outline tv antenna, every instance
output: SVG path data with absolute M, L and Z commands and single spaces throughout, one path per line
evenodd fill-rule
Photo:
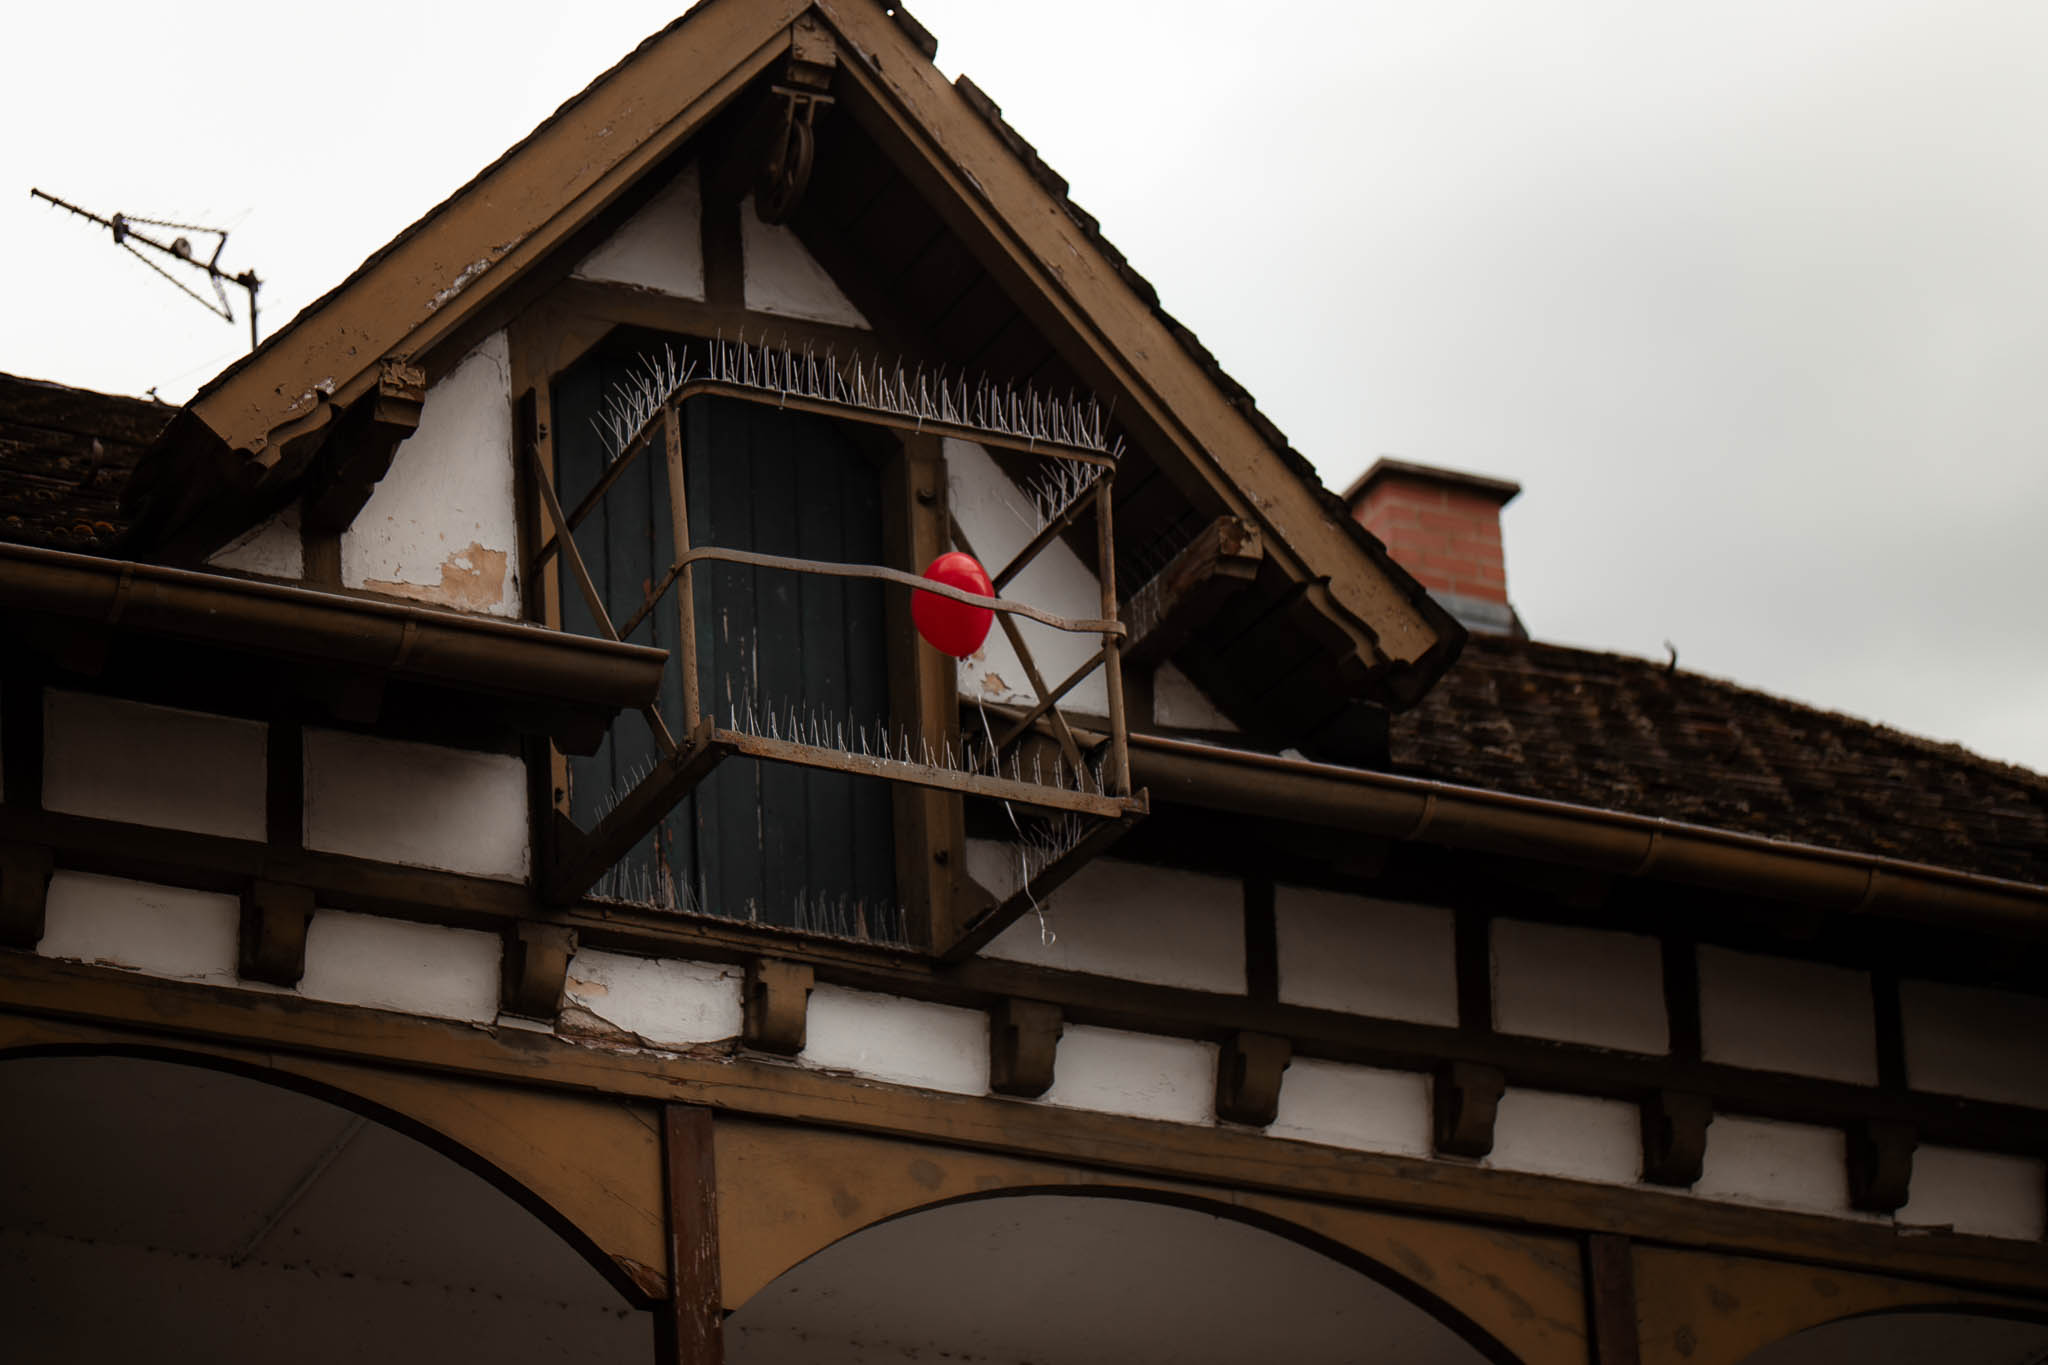
M 110 230 L 114 241 L 204 307 L 232 324 L 235 320 L 224 285 L 233 283 L 247 292 L 250 345 L 252 352 L 258 345 L 257 291 L 262 283 L 252 269 L 231 275 L 218 264 L 228 236 L 227 230 L 131 216 L 117 212 L 109 219 L 36 188 L 31 189 L 32 196 Z M 206 297 L 141 248 L 164 258 L 164 262 L 180 264 L 205 274 L 212 286 L 214 298 Z M 180 234 L 167 243 L 138 229 L 138 225 L 181 233 L 205 234 L 213 239 L 211 255 L 201 260 L 190 237 Z

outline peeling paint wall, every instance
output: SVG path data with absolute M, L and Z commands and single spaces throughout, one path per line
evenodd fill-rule
M 736 1039 L 742 1026 L 742 974 L 738 969 L 712 964 L 631 956 L 584 948 L 572 957 L 565 983 L 562 1029 L 608 1038 L 617 1042 L 677 1047 Z
M 266 727 L 263 723 L 52 689 L 45 691 L 44 804 L 49 810 L 261 842 L 266 836 Z
M 304 733 L 305 773 L 304 839 L 308 848 L 487 877 L 525 879 L 531 863 L 525 764 L 517 757 L 309 728 Z
M 751 195 L 741 205 L 741 219 L 745 306 L 748 310 L 867 330 L 870 324 L 789 228 L 760 221 Z
M 299 504 L 294 503 L 214 553 L 206 561 L 208 565 L 276 579 L 297 580 L 304 578 L 304 558 Z
M 1003 473 L 985 449 L 978 444 L 949 438 L 943 442 L 951 510 L 993 576 L 1040 529 L 1029 500 Z M 1095 576 L 1064 541 L 1055 541 L 1005 589 L 1002 595 L 1070 619 L 1092 619 L 1101 615 L 1100 586 Z M 981 650 L 959 663 L 958 686 L 962 698 L 1028 705 L 1037 699 L 1031 684 L 1000 626 L 993 627 Z M 1056 686 L 1100 647 L 1099 637 L 1059 631 L 1029 620 L 1019 620 L 1019 629 L 1048 686 Z M 1107 685 L 1099 670 L 1066 696 L 1063 709 L 1096 716 L 1107 715 Z
M 699 169 L 694 165 L 687 167 L 573 270 L 574 278 L 627 285 L 682 298 L 701 299 L 705 297 L 705 276 L 702 250 Z
M 518 545 L 508 342 L 502 331 L 485 340 L 428 391 L 418 430 L 398 447 L 390 469 L 341 541 L 343 585 L 458 610 L 516 618 L 520 610 L 520 589 L 513 566 Z

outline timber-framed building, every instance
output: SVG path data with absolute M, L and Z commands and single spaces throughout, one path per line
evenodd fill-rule
M 1334 496 L 970 80 L 941 78 L 928 32 L 877 0 L 704 0 L 180 408 L 0 377 L 0 1114 L 0 1281 L 10 1359 L 650 1361 L 1492 1361 L 1544 1365 L 2037 1360 L 2047 1351 L 2048 779 L 1662 666 L 1529 642 L 1508 605 L 1492 518 L 1513 485 L 1388 462 Z M 957 663 L 918 638 L 914 575 L 948 550 L 976 555 L 993 589 L 925 597 L 995 612 L 989 637 Z

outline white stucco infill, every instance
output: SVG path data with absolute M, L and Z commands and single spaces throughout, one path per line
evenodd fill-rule
M 493 1020 L 499 1011 L 501 945 L 498 936 L 486 932 L 423 924 L 330 909 L 318 909 L 308 929 L 305 970 L 297 991 L 310 999 L 483 1023 Z
M 866 330 L 870 324 L 788 226 L 766 224 L 759 218 L 752 196 L 748 196 L 741 205 L 741 220 L 745 305 L 749 310 Z
M 617 231 L 579 263 L 572 273 L 575 278 L 627 285 L 677 297 L 701 300 L 706 295 L 701 232 L 701 202 L 698 168 L 691 164 L 623 223 Z
M 1639 1053 L 1662 1054 L 1669 1050 L 1669 1030 L 1663 995 L 1661 946 L 1655 937 L 1499 918 L 1491 926 L 1494 1026 L 1499 1032 Z
M 60 869 L 53 876 L 48 888 L 44 935 L 37 949 L 42 956 L 116 967 L 163 978 L 226 985 L 235 985 L 240 912 L 238 897 Z
M 1914 1152 L 1908 1203 L 1897 1212 L 1896 1221 L 1901 1226 L 1950 1228 L 1959 1233 L 2037 1241 L 2044 1236 L 2044 1162 L 2039 1159 L 1969 1151 L 1945 1147 L 1921 1146 Z
M 1904 981 L 1899 985 L 1908 1081 L 1914 1090 L 2048 1108 L 2048 999 L 2018 993 L 1922 981 Z
M 44 692 L 45 738 L 43 804 L 53 811 L 255 841 L 266 839 L 266 726 L 260 722 L 144 704 L 90 694 L 49 689 Z
M 299 504 L 293 504 L 259 524 L 208 557 L 207 564 L 259 576 L 288 580 L 298 580 L 304 578 L 304 561 Z
M 1066 1027 L 1057 1048 L 1054 1084 L 1042 1098 L 1047 1103 L 1137 1117 L 1188 1123 L 1214 1123 L 1215 1072 L 1218 1048 L 1211 1043 L 1071 1024 Z
M 806 1047 L 798 1058 L 805 1065 L 848 1072 L 886 1082 L 964 1094 L 986 1094 L 989 1078 L 989 1017 L 981 1011 L 830 986 L 819 985 L 810 996 L 806 1021 Z
M 1372 899 L 1347 893 L 1282 885 L 1275 888 L 1279 997 L 1285 1003 L 1374 1017 L 1445 1026 L 1458 1024 L 1453 916 L 1448 909 Z
M 1377 1153 L 1426 1157 L 1432 1154 L 1431 1078 L 1425 1073 L 1395 1071 L 1308 1058 L 1295 1058 L 1284 1072 L 1276 1117 L 1266 1132 L 1275 1137 Z
M 305 842 L 312 849 L 487 877 L 524 879 L 530 859 L 525 767 L 517 757 L 309 728 L 305 732 Z
M 1242 883 L 1232 879 L 1109 859 L 1096 859 L 1044 901 L 1044 929 L 1038 915 L 1026 914 L 983 949 L 983 956 L 1188 989 L 1234 994 L 1245 991 Z M 969 851 L 969 869 L 990 868 L 1008 846 L 975 840 Z
M 949 438 L 942 442 L 948 481 L 949 510 L 993 576 L 1041 529 L 1031 501 L 1003 472 L 985 448 L 976 443 Z M 1004 596 L 1070 619 L 1092 619 L 1101 615 L 1100 582 L 1064 540 L 1054 540 L 1004 589 Z M 1038 698 L 1004 632 L 993 628 L 980 650 L 959 662 L 958 685 L 962 697 L 1029 706 Z M 1100 648 L 1100 637 L 1058 630 L 1033 621 L 1019 620 L 1016 625 L 1048 687 L 1057 686 Z M 1062 708 L 1098 717 L 1107 715 L 1107 684 L 1099 668 L 1067 694 Z
M 1156 667 L 1153 680 L 1154 690 L 1153 701 L 1154 719 L 1159 725 L 1170 728 L 1234 733 L 1238 728 L 1188 676 L 1169 661 Z
M 632 956 L 581 947 L 568 966 L 564 992 L 564 1005 L 583 1010 L 605 1025 L 627 1032 L 654 1046 L 681 1046 L 735 1039 L 741 1031 L 743 974 L 738 968 L 706 963 Z
M 1613 1184 L 1630 1184 L 1640 1179 L 1642 1166 L 1639 1110 L 1635 1104 L 1623 1101 L 1509 1087 L 1502 1096 L 1497 1109 L 1493 1150 L 1483 1163 L 1495 1168 Z
M 428 390 L 417 430 L 397 448 L 390 468 L 341 540 L 342 579 L 345 586 L 398 596 L 456 610 L 516 618 L 521 606 L 516 572 L 517 524 L 508 341 L 501 331 L 483 341 Z
M 1880 1221 L 1875 1215 L 1856 1214 L 1850 1209 L 1844 1133 L 1837 1129 L 1766 1120 L 1719 1115 L 1709 1124 L 1701 1179 L 1691 1188 L 1694 1195 L 1717 1200 L 1755 1204 Z
M 1703 1056 L 1710 1062 L 1872 1085 L 1878 1082 L 1873 999 L 1867 973 L 1829 965 L 1701 946 L 1698 955 Z

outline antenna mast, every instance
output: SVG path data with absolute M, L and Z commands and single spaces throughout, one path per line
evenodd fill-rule
M 218 264 L 228 236 L 227 230 L 130 216 L 117 212 L 108 219 L 34 187 L 30 195 L 110 230 L 115 244 L 121 246 L 210 311 L 231 323 L 235 321 L 223 284 L 231 283 L 242 287 L 247 293 L 250 345 L 252 352 L 258 345 L 257 291 L 262 283 L 252 269 L 231 275 Z M 208 299 L 138 248 L 146 248 L 168 260 L 204 272 L 212 285 L 215 298 Z M 214 238 L 212 253 L 205 261 L 196 257 L 192 240 L 181 234 L 168 243 L 137 229 L 137 224 L 179 232 L 206 234 Z

